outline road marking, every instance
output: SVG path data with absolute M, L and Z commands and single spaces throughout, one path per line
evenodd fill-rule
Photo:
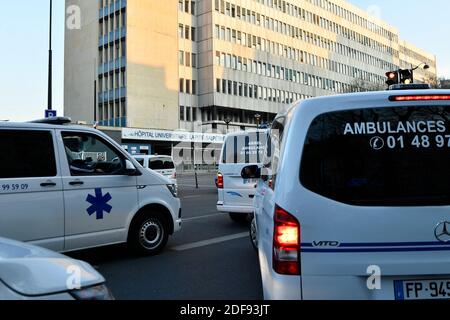
M 213 217 L 227 215 L 227 213 L 218 213 L 214 214 L 206 215 L 195 217 L 187 218 L 182 220 L 183 223 L 186 222 L 197 220 L 210 218 Z
M 203 247 L 221 243 L 242 238 L 249 237 L 249 233 L 247 232 L 243 232 L 245 233 L 241 233 L 222 237 L 215 238 L 207 240 L 196 242 L 190 244 L 182 245 L 170 248 L 171 250 L 178 251 L 184 251 Z
M 200 195 L 193 195 L 189 196 L 185 196 L 181 198 L 183 199 L 187 199 L 198 198 L 203 197 Z

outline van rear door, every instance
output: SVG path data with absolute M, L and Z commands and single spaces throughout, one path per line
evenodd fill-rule
M 243 179 L 241 175 L 243 168 L 250 165 L 260 165 L 263 157 L 266 140 L 266 133 L 262 131 L 258 132 L 253 132 L 241 135 L 233 135 L 228 137 L 223 148 L 222 161 L 219 170 L 223 175 L 224 185 L 223 194 L 224 202 L 224 206 L 238 206 L 249 207 L 251 213 L 255 189 L 258 179 Z
M 295 206 L 288 205 L 285 209 L 298 217 L 301 227 L 301 256 L 302 286 L 305 299 L 325 298 L 360 299 L 406 299 L 413 298 L 450 297 L 450 105 L 407 105 L 403 103 L 400 107 L 368 108 L 338 111 L 319 115 L 312 123 L 308 131 L 302 154 L 300 170 L 300 188 L 290 191 L 287 197 L 297 199 Z M 372 273 L 381 275 L 381 290 L 369 290 L 367 281 Z

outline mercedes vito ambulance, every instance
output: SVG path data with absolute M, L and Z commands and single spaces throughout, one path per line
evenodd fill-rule
M 259 256 L 265 299 L 380 299 L 387 300 L 450 299 L 450 90 L 401 90 L 342 95 L 312 99 L 297 103 L 286 112 L 278 115 L 271 130 L 269 142 L 272 152 L 268 154 L 255 197 L 255 207 Z M 259 177 L 258 168 L 250 167 L 242 173 L 243 178 Z
M 133 250 L 143 254 L 153 255 L 159 253 L 165 246 L 169 236 L 181 229 L 181 209 L 175 186 L 169 180 L 158 174 L 144 169 L 114 141 L 100 131 L 85 127 L 68 125 L 70 119 L 53 118 L 31 123 L 0 123 L 0 236 L 30 243 L 62 252 L 127 242 Z

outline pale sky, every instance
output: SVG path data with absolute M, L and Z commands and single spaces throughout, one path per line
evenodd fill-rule
M 2 99 L 0 106 L 0 120 L 24 121 L 43 117 L 47 102 L 47 70 L 48 48 L 48 18 L 49 0 L 25 0 L 23 1 L 2 1 L 2 8 L 0 12 L 0 39 L 2 39 L 2 47 L 0 51 L 0 91 Z M 450 25 L 448 17 L 450 10 L 450 1 L 446 0 L 413 1 L 403 0 L 349 0 L 362 8 L 373 10 L 374 6 L 378 6 L 381 17 L 397 27 L 402 38 L 437 55 L 439 75 L 450 78 Z M 64 68 L 63 58 L 64 52 L 64 27 L 65 21 L 64 0 L 54 0 L 54 23 L 53 46 L 54 53 L 53 96 L 54 107 L 62 116 Z

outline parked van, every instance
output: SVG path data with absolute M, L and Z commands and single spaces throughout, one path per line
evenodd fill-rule
M 286 112 L 277 116 L 271 130 L 269 141 L 271 152 L 266 152 L 265 166 L 260 173 L 257 167 L 247 167 L 242 175 L 243 179 L 261 177 L 255 197 L 255 207 L 259 256 L 265 299 L 362 299 L 407 300 L 449 298 L 450 292 L 450 90 L 407 90 L 352 94 L 310 99 L 296 104 Z
M 218 198 L 217 207 L 218 211 L 229 213 L 232 220 L 239 222 L 246 221 L 249 215 L 253 213 L 253 201 L 257 179 L 243 179 L 241 175 L 243 168 L 249 165 L 256 165 L 261 164 L 267 137 L 267 130 L 231 133 L 226 136 L 221 155 L 216 183 L 218 190 Z
M 64 252 L 126 242 L 138 253 L 153 255 L 159 253 L 165 246 L 169 236 L 181 229 L 181 206 L 173 183 L 159 174 L 144 169 L 118 144 L 100 131 L 85 127 L 68 125 L 69 119 L 53 118 L 31 123 L 0 123 L 0 145 L 2 149 L 0 156 L 0 236 L 39 245 L 55 251 Z
M 144 168 L 152 170 L 162 175 L 170 180 L 173 184 L 177 185 L 177 174 L 175 165 L 172 157 L 168 156 L 154 155 L 133 155 L 134 159 L 140 163 Z

